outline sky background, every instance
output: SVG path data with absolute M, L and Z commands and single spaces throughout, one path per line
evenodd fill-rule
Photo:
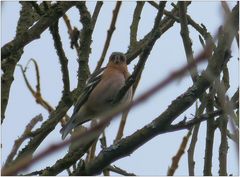
M 139 148 L 130 156 L 126 157 L 115 162 L 112 164 L 138 175 L 165 175 L 180 144 L 187 131 L 184 130 L 157 136 Z M 14 140 L 21 135 L 27 123 L 35 116 L 41 113 L 46 121 L 48 118 L 48 112 L 39 105 L 37 105 L 31 94 L 27 89 L 19 68 L 17 67 L 14 74 L 14 81 L 12 85 L 5 119 L 2 128 L 2 166 L 5 161 L 13 145 Z M 180 34 L 180 24 L 175 23 L 173 27 L 161 36 L 161 37 L 156 43 L 147 61 L 135 98 L 158 82 L 162 80 L 172 72 L 186 63 L 185 53 Z M 63 87 L 61 75 L 61 70 L 58 58 L 53 43 L 52 37 L 48 29 L 41 34 L 41 38 L 32 42 L 24 48 L 24 52 L 19 63 L 25 66 L 30 58 L 36 59 L 40 68 L 42 96 L 53 106 L 55 107 L 60 99 Z M 124 136 L 130 135 L 150 122 L 162 113 L 174 99 L 185 91 L 192 85 L 192 81 L 189 75 L 182 79 L 176 80 L 142 104 L 130 111 L 125 129 Z M 122 3 L 117 21 L 116 26 L 106 57 L 108 58 L 113 51 L 127 52 L 129 44 L 130 27 L 132 20 L 132 15 L 135 8 L 136 2 L 127 1 Z M 204 24 L 213 36 L 224 19 L 220 2 L 193 2 L 188 9 L 188 13 L 196 22 Z M 92 52 L 89 59 L 90 70 L 93 71 L 102 52 L 103 47 L 112 16 L 112 11 L 115 6 L 115 2 L 107 1 L 103 4 L 93 33 Z M 10 1 L 3 4 L 1 10 L 1 47 L 14 38 L 21 5 L 17 2 Z M 71 90 L 75 88 L 77 84 L 77 56 L 75 50 L 70 49 L 69 37 L 66 26 L 62 18 L 59 22 L 59 28 L 65 53 L 69 61 L 68 65 L 70 78 Z M 198 136 L 198 140 L 195 151 L 195 175 L 203 175 L 203 167 L 205 146 L 206 124 L 202 122 Z M 142 14 L 138 31 L 138 39 L 140 39 L 152 29 L 157 10 L 149 4 L 145 3 Z M 228 64 L 230 77 L 230 88 L 227 93 L 231 97 L 236 90 L 239 82 L 238 73 L 238 57 L 236 41 L 234 40 L 232 48 L 232 58 Z M 67 152 L 68 148 L 64 148 L 30 167 L 27 171 L 29 172 L 42 169 L 47 166 L 51 166 Z M 238 175 L 237 160 L 237 155 L 231 140 L 229 140 L 228 167 L 228 174 Z M 35 154 L 40 152 L 51 144 L 61 141 L 61 136 L 59 132 L 61 127 L 59 123 L 39 147 Z M 213 175 L 218 175 L 219 166 L 218 159 L 218 150 L 220 143 L 220 132 L 216 129 L 214 142 L 213 165 Z M 106 130 L 107 140 L 107 144 L 111 145 L 116 135 L 120 119 L 115 119 Z M 198 38 L 198 33 L 189 25 L 190 34 L 193 44 L 194 55 L 197 55 L 202 48 Z M 79 21 L 79 11 L 75 8 L 71 8 L 67 13 L 70 19 L 72 26 L 76 26 L 79 30 L 82 27 Z M 182 157 L 175 175 L 188 175 L 187 156 L 187 152 Z M 34 68 L 31 63 L 27 72 L 27 76 L 35 88 L 36 81 Z M 191 118 L 194 113 L 195 105 L 193 105 L 178 118 L 175 123 L 183 119 L 184 116 Z M 95 6 L 95 2 L 86 2 L 91 15 Z M 137 59 L 129 65 L 129 71 L 132 72 L 137 60 Z M 206 67 L 206 64 L 201 64 L 198 68 L 199 73 Z M 172 9 L 171 3 L 167 2 L 166 8 L 168 11 Z M 233 1 L 228 3 L 231 8 L 237 3 Z M 73 107 L 68 111 L 68 115 L 72 115 Z M 67 175 L 66 170 L 60 175 Z M 97 153 L 100 149 L 98 142 Z M 103 65 L 104 67 L 108 59 L 106 59 Z M 28 143 L 26 142 L 20 147 L 23 147 Z M 36 128 L 40 126 L 39 123 Z

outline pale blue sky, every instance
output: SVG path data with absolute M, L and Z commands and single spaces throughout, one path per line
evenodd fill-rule
M 130 156 L 112 163 L 128 171 L 141 175 L 166 175 L 168 168 L 171 164 L 171 159 L 175 154 L 187 130 L 175 132 L 158 136 L 139 148 Z M 14 140 L 21 135 L 26 124 L 37 114 L 42 113 L 45 121 L 48 117 L 47 111 L 37 104 L 26 87 L 19 68 L 16 68 L 14 75 L 15 80 L 12 85 L 5 119 L 2 128 L 2 165 L 11 150 Z M 180 25 L 176 22 L 173 27 L 168 31 L 158 40 L 151 53 L 147 62 L 135 98 L 157 82 L 163 79 L 176 69 L 186 63 L 185 54 L 180 33 Z M 49 30 L 45 30 L 40 39 L 34 41 L 24 48 L 24 53 L 19 63 L 25 65 L 30 58 L 35 58 L 39 64 L 41 77 L 42 96 L 52 105 L 56 106 L 61 96 L 62 87 L 62 83 L 60 66 Z M 174 82 L 155 95 L 150 99 L 130 112 L 127 122 L 124 136 L 130 135 L 134 132 L 150 122 L 164 111 L 173 100 L 191 86 L 192 82 L 189 76 Z M 127 1 L 122 3 L 119 16 L 107 55 L 107 58 L 114 51 L 126 52 L 129 44 L 129 28 L 132 20 L 132 16 L 136 3 Z M 103 4 L 93 35 L 92 51 L 89 61 L 91 71 L 95 68 L 98 58 L 100 57 L 112 16 L 112 11 L 116 3 L 108 1 Z M 188 12 L 196 22 L 203 23 L 212 34 L 214 33 L 223 20 L 220 2 L 193 2 L 189 7 Z M 2 11 L 1 46 L 14 38 L 20 7 L 19 2 L 5 2 Z M 75 50 L 69 49 L 69 39 L 66 27 L 62 19 L 60 19 L 59 26 L 64 49 L 69 60 L 69 69 L 71 89 L 75 88 L 77 83 L 77 57 Z M 143 10 L 138 33 L 138 39 L 141 39 L 152 27 L 157 10 L 147 3 L 146 3 Z M 195 175 L 202 175 L 203 167 L 205 144 L 205 131 L 206 124 L 202 123 L 200 128 L 198 140 L 195 156 Z M 238 73 L 237 48 L 235 40 L 233 43 L 233 56 L 228 64 L 229 67 L 231 87 L 228 92 L 231 97 L 238 87 Z M 67 147 L 59 152 L 55 153 L 36 164 L 31 167 L 28 172 L 41 169 L 47 166 L 53 165 L 57 159 L 61 158 L 66 153 Z M 237 175 L 238 171 L 237 166 L 236 154 L 231 140 L 229 140 L 228 171 L 229 174 Z M 61 136 L 59 132 L 60 128 L 59 124 L 55 129 L 44 141 L 35 153 L 37 153 L 49 146 L 52 143 L 61 141 Z M 112 144 L 114 138 L 119 124 L 119 119 L 115 119 L 106 130 L 107 140 L 108 145 Z M 218 162 L 219 132 L 217 129 L 214 144 L 213 169 L 213 175 L 218 175 Z M 187 158 L 187 154 L 185 153 L 181 160 L 175 175 L 188 175 Z M 201 45 L 198 39 L 198 34 L 193 28 L 189 27 L 195 55 L 201 49 Z M 73 26 L 81 27 L 79 20 L 79 13 L 76 8 L 72 8 L 67 12 Z M 194 105 L 177 118 L 176 122 L 180 120 L 185 116 L 191 118 L 194 113 Z M 35 84 L 35 76 L 32 64 L 27 73 L 29 80 Z M 92 14 L 96 2 L 88 2 L 87 4 Z M 136 61 L 129 64 L 129 69 L 132 73 Z M 202 64 L 198 69 L 199 72 L 204 69 L 206 65 Z M 169 11 L 172 8 L 169 1 L 166 7 Z M 235 5 L 235 2 L 228 2 L 231 8 Z M 73 108 L 71 108 L 67 114 L 71 115 Z M 61 175 L 66 174 L 65 170 Z M 98 146 L 98 153 L 100 149 Z

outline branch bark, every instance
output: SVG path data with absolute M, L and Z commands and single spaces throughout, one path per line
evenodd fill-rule
M 16 67 L 16 65 L 20 59 L 23 53 L 23 49 L 19 48 L 18 52 L 16 52 L 10 51 L 11 55 L 9 54 L 4 60 L 3 56 L 3 52 L 4 52 L 3 48 L 1 49 L 2 55 L 1 61 L 2 61 L 1 65 L 3 73 L 1 79 L 1 124 L 3 123 L 5 116 L 5 112 L 7 107 L 9 96 L 9 94 L 14 77 L 13 75 Z M 25 32 L 34 22 L 34 21 L 31 17 L 33 13 L 32 6 L 26 2 L 21 2 L 22 6 L 22 8 L 20 12 L 20 18 L 19 18 L 17 27 L 16 32 L 16 37 L 14 38 L 18 38 L 22 36 Z
M 2 60 L 6 58 L 12 54 L 13 53 L 17 52 L 17 51 L 25 46 L 32 41 L 36 39 L 40 38 L 41 33 L 47 29 L 51 24 L 55 22 L 68 10 L 77 3 L 74 1 L 71 2 L 64 2 L 58 3 L 49 9 L 50 10 L 43 15 L 35 25 L 20 35 L 16 36 L 16 38 L 11 41 L 3 46 L 1 49 L 2 55 L 1 53 L 2 59 Z

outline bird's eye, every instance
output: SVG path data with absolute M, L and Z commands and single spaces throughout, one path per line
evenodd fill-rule
M 120 56 L 120 60 L 121 62 L 125 62 L 125 57 L 124 56 Z
M 110 60 L 113 61 L 114 61 L 116 56 L 115 55 L 111 55 Z

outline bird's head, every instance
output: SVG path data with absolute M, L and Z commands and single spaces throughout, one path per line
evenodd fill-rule
M 109 59 L 109 63 L 119 65 L 126 65 L 126 57 L 123 53 L 119 52 L 113 52 L 110 57 Z

